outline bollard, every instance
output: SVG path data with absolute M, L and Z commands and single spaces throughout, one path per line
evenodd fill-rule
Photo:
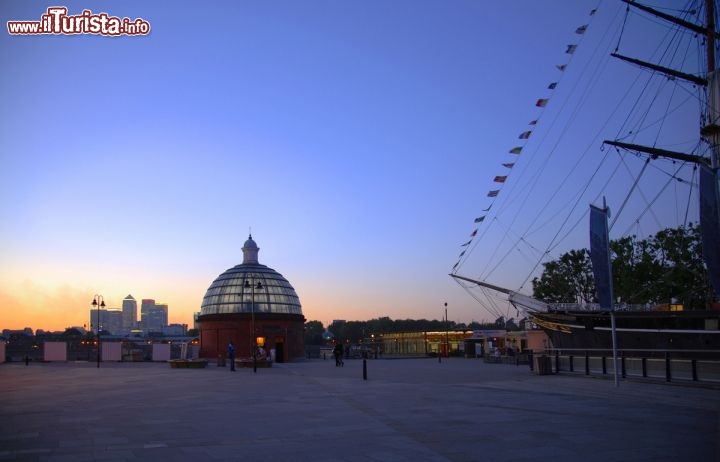
M 363 380 L 367 380 L 367 360 L 365 359 L 363 359 Z
M 29 364 L 29 357 L 27 354 L 25 357 L 25 365 L 28 366 Z
M 694 381 L 698 381 L 697 366 L 697 361 L 696 359 L 692 359 L 691 361 L 692 375 L 692 380 Z
M 573 363 L 574 357 L 575 356 L 571 355 L 569 357 L 569 368 L 570 372 L 574 372 L 574 365 Z
M 529 368 L 531 372 L 534 372 L 534 367 L 533 350 L 529 350 L 528 352 Z
M 621 374 L 622 378 L 626 378 L 626 367 L 625 356 L 624 351 L 621 355 Z
M 666 376 L 666 382 L 671 382 L 672 375 L 671 372 L 671 365 L 670 356 L 669 352 L 666 352 L 665 355 Z
M 590 375 L 590 365 L 589 352 L 586 351 L 585 354 L 585 375 Z

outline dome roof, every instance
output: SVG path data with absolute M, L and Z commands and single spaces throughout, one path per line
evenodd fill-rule
M 235 313 L 267 313 L 302 314 L 299 298 L 291 284 L 278 272 L 258 262 L 258 247 L 251 235 L 243 246 L 243 263 L 227 270 L 215 279 L 206 292 L 201 307 L 201 315 Z

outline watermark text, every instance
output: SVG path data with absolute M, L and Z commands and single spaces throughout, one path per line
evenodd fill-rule
M 96 14 L 87 9 L 78 15 L 68 15 L 67 7 L 49 7 L 46 14 L 41 15 L 41 21 L 7 21 L 8 32 L 12 35 L 65 35 L 88 34 L 111 36 L 124 36 L 149 35 L 151 29 L 150 23 L 140 18 L 131 21 L 128 17 L 121 18 L 103 13 Z

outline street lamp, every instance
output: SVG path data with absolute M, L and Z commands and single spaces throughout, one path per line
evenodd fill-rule
M 447 306 L 447 302 L 444 303 L 445 309 L 445 317 L 446 337 L 446 357 L 449 357 L 449 340 L 448 327 Z
M 252 289 L 251 296 L 251 339 L 251 345 L 253 361 L 253 372 L 256 373 L 257 371 L 257 352 L 255 332 L 254 300 L 255 289 L 261 290 L 263 287 L 262 282 L 258 281 L 256 285 L 254 282 L 254 278 L 252 285 L 246 278 L 244 285 L 244 289 Z
M 96 294 L 93 299 L 92 304 L 91 302 L 92 307 L 97 309 L 97 318 L 96 322 L 97 336 L 97 368 L 101 367 L 100 366 L 100 356 L 101 352 L 100 335 L 100 309 L 102 308 L 104 309 L 106 305 L 105 304 L 103 296 Z

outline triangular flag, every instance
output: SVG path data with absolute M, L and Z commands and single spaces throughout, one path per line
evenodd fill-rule
M 513 147 L 509 152 L 509 153 L 514 154 L 520 154 L 522 150 L 522 147 Z
M 592 9 L 589 14 L 591 15 L 589 16 L 593 16 L 596 13 L 597 9 Z
M 474 220 L 474 223 L 480 223 L 484 221 L 485 217 L 486 216 L 482 216 L 477 218 Z
M 495 197 L 499 194 L 499 190 L 492 190 L 487 193 L 488 197 Z
M 507 176 L 497 176 L 494 178 L 494 182 L 500 183 L 504 183 L 506 180 Z
M 547 104 L 549 100 L 547 99 L 538 99 L 536 103 L 536 106 L 539 107 L 545 107 Z
M 554 82 L 548 85 L 548 89 L 551 89 L 552 90 L 556 88 L 558 83 L 556 82 Z
M 471 234 L 470 236 L 473 237 L 475 237 L 477 233 L 478 230 L 476 228 Z
M 580 34 L 581 35 L 585 33 L 587 29 L 588 25 L 584 25 L 579 27 L 578 27 L 575 32 L 576 34 Z
M 531 133 L 531 131 L 525 131 L 519 135 L 519 139 L 528 139 L 530 137 Z
M 456 269 L 456 268 L 460 262 L 459 261 L 454 265 L 453 266 L 453 270 Z
M 470 240 L 465 243 L 461 245 L 461 247 L 465 247 L 469 245 L 472 241 L 472 239 Z
M 488 208 L 481 210 L 485 212 L 486 212 L 490 210 L 492 206 L 492 203 L 491 205 L 487 207 Z
M 529 121 L 529 125 L 536 125 L 538 121 L 536 118 L 534 121 L 533 119 L 530 123 Z
M 463 256 L 464 256 L 464 255 L 466 251 L 464 250 L 460 253 L 459 258 Z
M 503 163 L 502 165 L 507 168 L 512 168 L 514 165 L 514 163 Z
M 557 69 L 561 70 L 559 71 L 564 71 L 566 67 L 566 64 L 562 64 L 564 65 L 556 65 Z
M 571 44 L 572 45 L 568 45 L 566 51 L 567 54 L 572 54 L 576 51 L 577 45 Z

